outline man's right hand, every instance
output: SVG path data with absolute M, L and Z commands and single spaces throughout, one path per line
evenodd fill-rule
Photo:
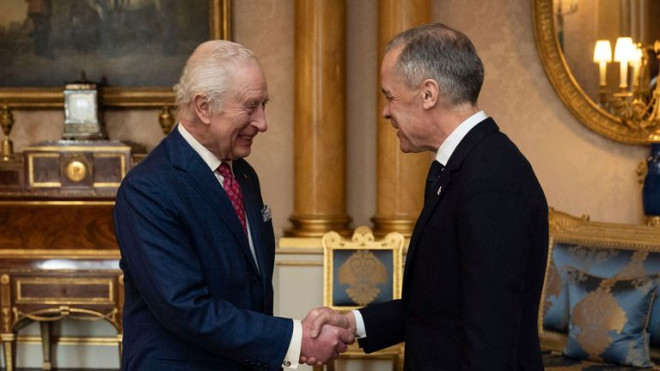
M 345 352 L 349 344 L 353 343 L 355 339 L 354 336 L 355 327 L 347 317 L 328 308 L 317 308 L 310 311 L 302 321 L 303 335 L 300 361 L 309 365 L 321 365 L 335 358 L 341 353 Z

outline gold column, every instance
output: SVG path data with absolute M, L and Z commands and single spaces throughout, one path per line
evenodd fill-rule
M 382 112 L 386 102 L 383 96 L 379 93 L 378 110 L 377 141 L 377 207 L 376 214 L 372 219 L 374 226 L 374 233 L 379 236 L 395 231 L 403 234 L 408 237 L 412 234 L 413 227 L 423 205 L 423 195 L 426 176 L 430 162 L 429 153 L 405 154 L 401 152 L 398 138 L 389 121 L 382 117 Z M 379 61 L 382 61 L 387 43 L 398 33 L 412 27 L 430 22 L 430 0 L 379 0 L 378 46 L 379 54 Z
M 349 233 L 348 226 L 351 219 L 346 212 L 346 20 L 346 2 L 323 0 L 295 0 L 296 19 L 295 30 L 295 81 L 294 114 L 295 118 L 294 141 L 294 213 L 289 219 L 294 227 L 284 232 L 286 236 L 303 237 L 318 237 L 331 230 L 345 234 Z

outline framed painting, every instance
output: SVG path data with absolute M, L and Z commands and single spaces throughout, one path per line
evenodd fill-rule
M 175 102 L 172 86 L 176 83 L 187 58 L 198 44 L 209 39 L 231 39 L 230 0 L 1 0 L 0 6 L 0 105 L 6 104 L 14 108 L 61 108 L 64 102 L 63 89 L 66 84 L 83 80 L 100 85 L 100 102 L 105 107 L 129 107 L 142 108 L 170 106 Z
M 379 240 L 375 239 L 370 228 L 361 225 L 355 231 L 353 237 L 349 240 L 344 238 L 335 232 L 328 232 L 322 238 L 322 243 L 324 254 L 324 305 L 336 310 L 346 311 L 372 304 L 380 303 L 400 298 L 402 277 L 402 256 L 404 237 L 398 233 L 391 233 Z

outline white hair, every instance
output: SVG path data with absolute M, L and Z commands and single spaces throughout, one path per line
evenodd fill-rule
M 222 109 L 232 85 L 232 71 L 242 63 L 250 60 L 258 61 L 254 53 L 242 45 L 234 42 L 223 40 L 212 40 L 200 44 L 188 59 L 178 83 L 174 87 L 178 109 L 178 121 L 191 121 L 195 119 L 194 102 L 194 97 L 199 94 L 204 95 L 212 110 L 216 113 Z

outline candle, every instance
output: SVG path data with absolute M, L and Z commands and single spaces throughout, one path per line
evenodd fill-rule
M 620 63 L 620 82 L 619 87 L 623 89 L 627 88 L 628 62 L 632 60 L 634 55 L 634 45 L 631 37 L 619 37 L 616 43 L 614 60 Z
M 603 87 L 606 85 L 606 75 L 607 63 L 612 61 L 611 45 L 609 40 L 598 40 L 595 45 L 594 52 L 593 61 L 599 64 L 600 80 L 600 86 Z

